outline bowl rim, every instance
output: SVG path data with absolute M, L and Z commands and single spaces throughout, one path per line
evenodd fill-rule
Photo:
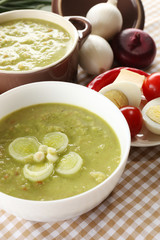
M 1 13 L 0 14 L 0 19 L 7 16 L 11 16 L 12 17 L 8 20 L 2 21 L 2 23 L 9 21 L 16 20 L 29 19 L 27 18 L 34 19 L 39 19 L 45 21 L 52 22 L 51 20 L 47 20 L 46 18 L 47 16 L 53 18 L 58 19 L 64 23 L 64 22 L 71 28 L 69 29 L 73 29 L 74 36 L 73 43 L 69 48 L 64 56 L 63 56 L 58 60 L 54 62 L 43 67 L 36 68 L 31 70 L 25 70 L 21 71 L 15 70 L 0 70 L 0 74 L 13 75 L 22 75 L 20 74 L 26 75 L 32 73 L 45 71 L 45 70 L 56 66 L 62 63 L 69 55 L 73 53 L 76 48 L 78 41 L 78 32 L 74 25 L 64 17 L 56 13 L 43 10 L 35 9 L 22 9 L 18 10 L 14 10 Z M 18 17 L 17 14 L 25 14 L 26 12 L 26 14 L 31 13 L 32 15 L 31 17 L 27 17 L 23 16 L 24 17 Z M 56 24 L 61 26 L 62 27 L 66 30 L 64 26 L 59 23 L 56 23 Z M 37 13 L 40 17 L 35 16 Z M 15 18 L 14 16 L 15 14 Z
M 5 193 L 1 192 L 0 191 L 0 196 L 1 196 L 13 199 L 23 203 L 35 204 L 37 203 L 42 205 L 47 204 L 57 204 L 63 202 L 67 203 L 68 202 L 72 200 L 76 200 L 78 198 L 82 198 L 86 195 L 95 191 L 102 186 L 109 182 L 111 178 L 113 178 L 120 170 L 123 166 L 125 167 L 128 157 L 130 150 L 131 144 L 131 140 L 130 131 L 126 120 L 123 115 L 118 109 L 111 101 L 101 94 L 91 89 L 79 84 L 67 82 L 54 81 L 54 82 L 47 81 L 43 82 L 44 81 L 40 82 L 36 82 L 23 85 L 17 87 L 9 90 L 5 92 L 0 95 L 0 99 L 6 96 L 14 94 L 14 92 L 21 92 L 21 88 L 22 89 L 28 88 L 28 92 L 32 85 L 36 90 L 36 86 L 41 85 L 43 88 L 43 85 L 48 85 L 48 87 L 52 85 L 58 85 L 65 86 L 63 85 L 70 86 L 68 85 L 78 88 L 84 89 L 84 90 L 89 92 L 93 95 L 98 96 L 98 98 L 109 103 L 115 111 L 117 111 L 125 125 L 126 125 L 126 134 L 129 141 L 126 142 L 126 146 L 123 155 L 121 155 L 121 160 L 119 164 L 115 170 L 113 171 L 111 175 L 102 182 L 98 184 L 94 187 L 86 191 L 76 195 L 70 197 L 54 200 L 41 201 L 39 200 L 32 200 L 15 197 Z M 79 106 L 76 104 L 71 104 L 77 106 Z M 14 112 L 15 110 L 14 111 L 10 111 L 10 113 Z M 26 106 L 31 106 L 32 104 L 28 105 Z M 3 116 L 4 117 L 8 115 L 9 113 L 8 114 Z

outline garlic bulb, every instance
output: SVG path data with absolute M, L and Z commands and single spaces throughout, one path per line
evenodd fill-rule
M 97 75 L 111 68 L 113 61 L 113 52 L 108 42 L 103 38 L 99 36 L 90 34 L 87 39 L 83 45 L 80 50 L 79 57 L 79 63 L 82 68 L 88 73 L 90 74 Z
M 123 21 L 121 13 L 117 7 L 117 0 L 107 0 L 109 1 L 105 3 L 101 3 L 97 4 L 91 8 L 88 12 L 86 16 L 89 21 L 91 22 L 92 28 L 92 34 L 98 35 L 106 39 L 107 40 L 111 39 L 115 34 L 119 32 L 122 28 Z

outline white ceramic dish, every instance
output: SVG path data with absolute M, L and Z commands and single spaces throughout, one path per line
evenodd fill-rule
M 130 148 L 130 132 L 125 119 L 116 106 L 109 100 L 102 95 L 86 87 L 77 84 L 60 82 L 42 82 L 40 83 L 33 83 L 21 86 L 8 91 L 1 95 L 0 96 L 0 118 L 14 111 L 27 106 L 41 103 L 54 102 L 72 104 L 83 107 L 95 113 L 107 121 L 114 130 L 115 131 L 120 142 L 121 150 L 121 161 L 118 167 L 109 178 L 94 188 L 86 192 L 76 196 L 64 199 L 51 201 L 37 201 L 25 200 L 9 196 L 3 193 L 0 193 L 0 208 L 12 214 L 27 220 L 44 222 L 64 220 L 80 215 L 90 210 L 102 202 L 112 191 L 118 182 L 124 170 L 127 160 Z
M 137 134 L 135 138 L 132 140 L 131 145 L 131 146 L 136 147 L 150 147 L 160 145 L 160 135 L 157 135 L 152 133 L 148 130 L 147 129 L 144 124 L 142 127 L 142 129 L 139 134 Z

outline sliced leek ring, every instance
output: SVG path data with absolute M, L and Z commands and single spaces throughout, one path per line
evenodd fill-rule
M 52 174 L 54 169 L 53 167 L 53 163 L 47 162 L 46 163 L 40 164 L 30 165 L 32 164 L 26 164 L 23 169 L 23 173 L 26 179 L 27 179 L 34 182 L 37 181 L 41 181 L 45 179 L 51 175 L 51 172 Z
M 29 159 L 33 159 L 33 155 L 37 152 L 40 144 L 39 143 L 36 137 L 30 137 L 26 136 L 28 137 L 21 137 L 17 138 L 10 143 L 8 150 L 9 150 L 9 154 L 15 159 L 19 161 L 24 162 L 28 161 Z
M 68 174 L 68 176 L 76 173 L 81 169 L 83 163 L 83 159 L 80 156 L 80 155 L 75 152 L 71 152 L 65 155 L 61 159 L 58 163 L 55 170 L 56 170 L 57 173 L 63 175 L 67 176 Z
M 68 138 L 66 134 L 59 132 L 53 132 L 46 134 L 43 139 L 43 144 L 56 149 L 57 153 L 63 152 L 66 148 L 68 144 Z

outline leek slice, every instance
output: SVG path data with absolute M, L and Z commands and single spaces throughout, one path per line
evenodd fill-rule
M 56 149 L 57 153 L 59 153 L 63 152 L 66 148 L 68 144 L 68 138 L 66 134 L 59 132 L 52 132 L 47 134 L 46 134 L 43 139 L 43 144 Z
M 25 162 L 31 159 L 33 159 L 33 155 L 37 152 L 40 144 L 39 143 L 36 137 L 30 137 L 26 136 L 28 137 L 21 137 L 17 138 L 10 143 L 8 150 L 9 150 L 9 154 L 15 159 L 22 162 Z
M 80 155 L 74 152 L 71 152 L 65 155 L 61 159 L 58 163 L 55 170 L 56 170 L 57 173 L 63 175 L 71 175 L 77 173 L 81 168 L 83 163 L 83 159 L 80 156 Z
M 25 177 L 26 178 L 31 181 L 35 182 L 36 181 L 41 181 L 45 179 L 51 175 L 51 172 L 52 174 L 54 169 L 53 167 L 53 163 L 45 162 L 47 163 L 39 164 L 32 165 L 30 164 L 26 164 L 23 169 L 23 173 Z

